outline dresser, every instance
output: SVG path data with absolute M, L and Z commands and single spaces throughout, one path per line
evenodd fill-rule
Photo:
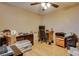
M 65 39 L 63 38 L 56 38 L 56 45 L 58 46 L 65 47 Z
M 64 38 L 64 33 L 60 33 L 62 32 L 54 34 L 56 35 L 56 45 L 61 47 L 65 48 L 66 44 L 65 37 Z

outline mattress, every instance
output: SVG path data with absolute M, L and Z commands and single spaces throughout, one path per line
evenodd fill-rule
M 27 51 L 32 49 L 32 45 L 30 41 L 28 40 L 21 40 L 23 41 L 19 41 L 16 43 L 15 44 L 17 47 L 18 48 L 22 51 L 20 52 L 24 52 L 23 53 Z

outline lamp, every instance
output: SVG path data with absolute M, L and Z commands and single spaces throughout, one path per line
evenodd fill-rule
M 16 35 L 17 31 L 16 33 L 16 30 L 11 30 L 11 35 Z

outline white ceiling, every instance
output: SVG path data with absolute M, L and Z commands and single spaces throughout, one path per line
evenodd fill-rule
M 59 7 L 57 8 L 55 8 L 51 6 L 51 7 L 44 11 L 42 11 L 41 6 L 40 4 L 32 6 L 31 5 L 30 6 L 31 2 L 8 2 L 4 4 L 12 6 L 14 6 L 18 7 L 23 8 L 32 12 L 40 14 L 47 14 L 55 11 L 69 6 L 76 5 L 77 4 L 78 6 L 79 3 L 77 2 L 54 2 L 54 3 L 59 5 Z M 53 3 L 53 2 L 52 1 L 52 3 Z

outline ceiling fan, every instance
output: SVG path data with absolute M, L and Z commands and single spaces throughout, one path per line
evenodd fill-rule
M 30 6 L 41 4 L 42 10 L 44 11 L 51 6 L 55 7 L 53 8 L 58 8 L 60 6 L 54 3 L 48 2 L 36 2 L 34 3 L 29 4 L 32 5 Z

